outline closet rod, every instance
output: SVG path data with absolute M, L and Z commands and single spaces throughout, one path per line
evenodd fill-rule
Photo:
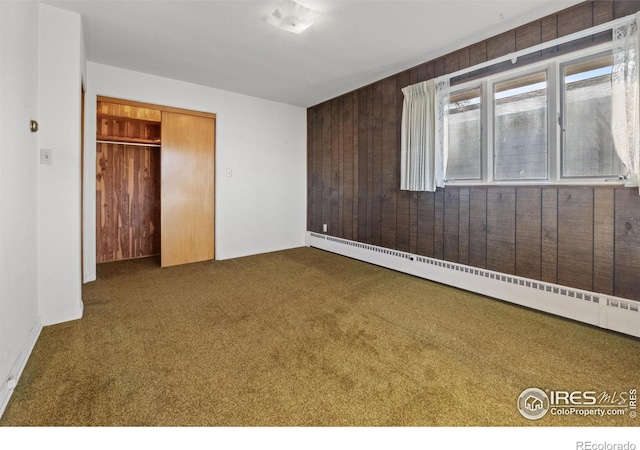
M 155 147 L 160 148 L 162 144 L 155 144 L 137 143 L 125 142 L 115 141 L 101 140 L 97 140 L 96 143 L 114 144 L 119 145 L 144 146 L 142 147 Z

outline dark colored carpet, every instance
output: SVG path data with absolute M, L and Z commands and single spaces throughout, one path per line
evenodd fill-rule
M 515 405 L 524 388 L 567 390 L 625 391 L 639 385 L 640 340 L 518 307 L 311 248 L 301 248 L 269 254 L 161 269 L 154 258 L 99 265 L 97 281 L 84 286 L 85 318 L 44 329 L 0 424 L 6 426 L 529 426 L 633 426 L 639 423 L 628 417 L 564 417 L 547 415 L 537 422 L 522 418 Z

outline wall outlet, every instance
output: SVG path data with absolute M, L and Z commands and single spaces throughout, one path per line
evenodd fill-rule
M 326 232 L 324 233 L 328 232 L 328 228 L 327 224 L 323 224 L 323 232 Z

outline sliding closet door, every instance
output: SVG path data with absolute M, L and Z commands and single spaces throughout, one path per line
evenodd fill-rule
M 162 117 L 161 140 L 162 144 L 161 155 L 161 263 L 162 267 L 214 259 L 214 167 L 215 137 L 215 119 L 163 111 Z

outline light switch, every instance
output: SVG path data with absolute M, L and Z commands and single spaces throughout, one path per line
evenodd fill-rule
M 228 177 L 232 177 L 232 170 L 231 168 L 227 168 L 226 171 L 226 176 Z
M 52 150 L 50 149 L 46 149 L 42 148 L 44 149 L 40 149 L 40 164 L 52 164 Z

